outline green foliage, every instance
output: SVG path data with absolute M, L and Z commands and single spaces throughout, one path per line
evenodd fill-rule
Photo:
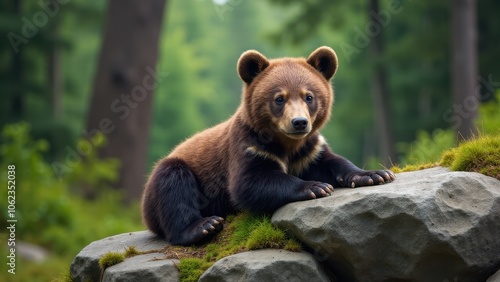
M 496 178 L 500 180 L 500 132 L 493 134 L 483 134 L 472 140 L 469 140 L 460 144 L 456 147 L 445 150 L 439 154 L 440 158 L 439 162 L 432 162 L 413 164 L 409 164 L 402 168 L 396 166 L 391 168 L 395 173 L 410 171 L 419 170 L 440 165 L 448 167 L 454 171 L 465 171 L 476 172 Z
M 40 230 L 45 230 L 50 226 L 60 226 L 63 228 L 69 228 L 72 224 L 71 214 L 75 213 L 68 196 L 65 192 L 66 186 L 54 177 L 50 166 L 43 161 L 42 153 L 48 149 L 48 143 L 42 140 L 34 141 L 29 134 L 29 125 L 25 123 L 21 123 L 5 126 L 1 133 L 2 143 L 0 146 L 0 164 L 4 169 L 9 165 L 15 165 L 16 183 L 16 209 L 15 216 L 18 221 L 16 228 L 19 234 L 23 234 L 28 237 L 40 237 Z M 4 223 L 7 219 L 7 202 L 3 200 L 0 204 L 0 220 Z M 0 179 L 3 183 L 7 183 L 7 171 L 3 169 Z
M 485 139 L 489 140 L 500 133 L 500 110 L 499 112 L 500 91 L 497 91 L 496 98 L 486 103 L 481 104 L 479 108 L 479 116 L 476 122 L 480 135 L 477 140 L 461 144 L 458 148 L 454 148 L 455 133 L 452 129 L 445 130 L 437 129 L 431 134 L 424 131 L 418 131 L 416 140 L 410 143 L 399 143 L 398 148 L 402 156 L 400 164 L 404 167 L 402 168 L 396 166 L 391 168 L 394 172 L 398 172 L 418 170 L 439 165 L 447 166 L 457 170 L 467 170 L 463 162 L 471 161 L 475 154 L 481 154 L 480 148 L 474 144 L 477 142 L 484 145 L 484 154 L 491 153 L 491 156 L 488 157 L 489 161 L 482 159 L 478 159 L 485 167 L 481 170 L 478 166 L 474 170 L 489 175 L 494 174 L 495 169 L 490 166 L 496 162 L 495 149 L 488 145 Z M 455 160 L 458 154 L 461 161 Z M 487 163 L 490 163 L 489 167 Z
M 74 138 L 82 126 L 82 118 L 86 113 L 86 102 L 92 86 L 91 81 L 96 60 L 100 34 L 96 29 L 100 24 L 106 3 L 100 1 L 96 2 L 74 0 L 63 3 L 37 3 L 32 1 L 2 2 L 0 6 L 0 30 L 6 35 L 0 46 L 0 85 L 2 85 L 2 103 L 0 103 L 0 127 L 10 123 L 22 120 L 27 121 L 34 126 L 33 134 L 37 139 L 42 138 L 50 142 L 51 146 L 45 157 L 52 160 L 64 153 L 65 146 L 74 142 Z M 60 93 L 63 97 L 59 100 L 62 106 L 59 117 L 55 112 L 54 103 L 56 99 L 54 93 L 56 88 L 61 90 Z M 10 40 L 13 35 L 20 39 Z
M 106 189 L 107 184 L 116 177 L 118 164 L 112 160 L 99 160 L 95 155 L 95 151 L 68 166 L 73 169 L 60 178 L 56 176 L 51 165 L 45 161 L 42 155 L 48 148 L 47 142 L 33 139 L 29 133 L 30 127 L 26 122 L 4 126 L 1 134 L 0 153 L 0 162 L 1 168 L 0 181 L 7 184 L 7 165 L 16 165 L 16 229 L 17 239 L 40 245 L 48 249 L 51 254 L 49 261 L 41 264 L 19 261 L 19 265 L 23 270 L 16 274 L 17 281 L 49 281 L 61 275 L 68 268 L 71 261 L 78 252 L 92 241 L 120 233 L 143 229 L 141 222 L 138 202 L 125 209 L 122 205 L 123 196 L 118 192 Z M 90 184 L 94 185 L 96 193 L 93 200 L 86 200 L 77 194 Z M 0 221 L 5 224 L 8 216 L 7 201 L 0 201 Z M 0 276 L 0 280 L 8 280 L 4 271 Z M 32 280 L 36 276 L 38 280 Z
M 479 130 L 481 132 L 484 134 L 492 134 L 500 132 L 500 90 L 497 90 L 494 99 L 488 102 L 481 105 L 479 109 L 479 117 L 476 123 Z
M 125 257 L 123 253 L 115 252 L 108 252 L 103 255 L 99 261 L 99 265 L 103 273 L 105 269 L 112 266 L 124 261 Z
M 407 165 L 411 164 L 418 165 L 426 163 L 434 163 L 438 161 L 442 152 L 453 147 L 455 144 L 455 133 L 451 130 L 445 130 L 437 129 L 430 134 L 427 132 L 422 130 L 417 132 L 417 139 L 410 143 L 399 143 L 398 148 L 399 152 L 404 154 L 401 160 L 401 165 Z
M 103 190 L 103 188 L 110 188 L 108 185 L 118 180 L 118 170 L 120 165 L 119 160 L 114 158 L 100 159 L 97 155 L 97 150 L 106 145 L 106 139 L 102 133 L 97 133 L 88 140 L 84 138 L 77 140 L 75 148 L 68 152 L 64 162 L 52 162 L 51 166 L 59 180 L 63 179 L 68 184 L 72 186 L 78 186 L 87 192 L 94 195 L 100 193 L 95 189 Z M 72 161 L 68 161 L 69 157 L 75 156 L 75 153 L 82 154 L 80 161 L 75 165 Z

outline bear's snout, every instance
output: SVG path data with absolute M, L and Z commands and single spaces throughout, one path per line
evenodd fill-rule
M 296 117 L 298 118 L 294 118 L 291 120 L 292 126 L 295 130 L 302 132 L 303 131 L 307 128 L 308 123 L 308 119 L 304 117 Z

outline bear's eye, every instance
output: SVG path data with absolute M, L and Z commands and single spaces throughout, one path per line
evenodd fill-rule
M 275 103 L 278 105 L 282 105 L 284 102 L 284 98 L 282 96 L 278 96 L 275 100 Z
M 313 96 L 309 94 L 307 95 L 305 100 L 307 101 L 305 102 L 312 102 L 313 100 Z

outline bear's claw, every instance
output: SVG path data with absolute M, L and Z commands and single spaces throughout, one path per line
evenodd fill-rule
M 348 183 L 350 183 L 349 187 L 353 188 L 362 186 L 366 186 L 379 185 L 392 182 L 396 177 L 394 173 L 388 170 L 381 170 L 377 171 L 363 171 L 355 173 L 346 178 L 349 179 Z M 342 177 L 337 177 L 337 180 L 343 180 Z
M 333 186 L 327 183 L 318 182 L 313 181 L 307 182 L 306 187 L 303 192 L 307 192 L 309 194 L 309 198 L 313 199 L 318 198 L 329 196 L 334 190 Z
M 217 216 L 210 216 L 212 217 L 207 217 L 196 223 L 199 226 L 202 234 L 199 235 L 203 236 L 203 237 L 210 234 L 215 234 L 222 230 L 222 225 L 221 223 L 225 220 L 221 217 Z M 201 241 L 201 238 L 196 239 Z

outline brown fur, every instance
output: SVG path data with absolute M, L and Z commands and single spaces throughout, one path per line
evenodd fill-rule
M 244 142 L 233 143 L 230 137 L 235 135 L 242 123 L 250 126 L 255 132 L 269 132 L 274 135 L 290 154 L 295 153 L 304 143 L 305 139 L 294 139 L 280 133 L 288 128 L 291 119 L 296 116 L 305 113 L 307 118 L 314 120 L 310 134 L 312 134 L 322 126 L 330 117 L 330 111 L 333 101 L 333 89 L 327 80 L 303 58 L 284 58 L 276 59 L 265 62 L 263 58 L 259 58 L 263 65 L 267 66 L 265 70 L 256 77 L 250 85 L 246 84 L 243 90 L 243 103 L 232 117 L 228 120 L 193 136 L 176 147 L 167 158 L 179 158 L 183 160 L 195 171 L 201 182 L 208 183 L 207 192 L 213 195 L 218 193 L 219 185 L 227 185 L 227 179 L 221 178 L 220 171 L 228 172 L 235 170 L 228 165 L 238 166 L 237 162 L 229 162 L 229 158 L 238 154 L 238 146 Z M 283 117 L 276 117 L 268 111 L 269 97 L 274 89 L 288 96 L 294 96 L 289 100 L 293 107 L 288 107 Z M 303 97 L 308 89 L 302 87 L 302 81 L 309 81 L 311 90 L 316 92 L 320 103 L 319 110 L 313 117 L 309 117 L 303 101 Z M 241 71 L 242 65 L 248 56 L 257 57 L 256 51 L 247 51 L 240 56 L 238 67 Z M 286 167 L 290 166 L 296 167 L 290 171 L 296 171 L 305 166 L 301 164 L 289 164 L 287 159 L 282 160 Z M 209 183 L 216 183 L 213 188 Z M 308 156 L 309 160 L 315 156 Z M 323 50 L 319 49 L 322 55 Z
M 371 185 L 393 180 L 392 174 L 384 171 L 371 172 L 361 170 L 345 159 L 332 153 L 318 131 L 329 119 L 334 97 L 329 81 L 336 72 L 338 65 L 337 57 L 334 51 L 328 47 L 320 47 L 307 58 L 284 58 L 269 60 L 257 51 L 250 50 L 242 54 L 238 62 L 237 70 L 244 83 L 241 105 L 229 120 L 197 134 L 177 146 L 168 156 L 157 163 L 146 185 L 142 205 L 144 222 L 153 231 L 175 244 L 189 244 L 196 243 L 221 230 L 220 217 L 239 209 L 247 209 L 257 212 L 271 212 L 289 202 L 325 196 L 333 192 L 333 186 Z

